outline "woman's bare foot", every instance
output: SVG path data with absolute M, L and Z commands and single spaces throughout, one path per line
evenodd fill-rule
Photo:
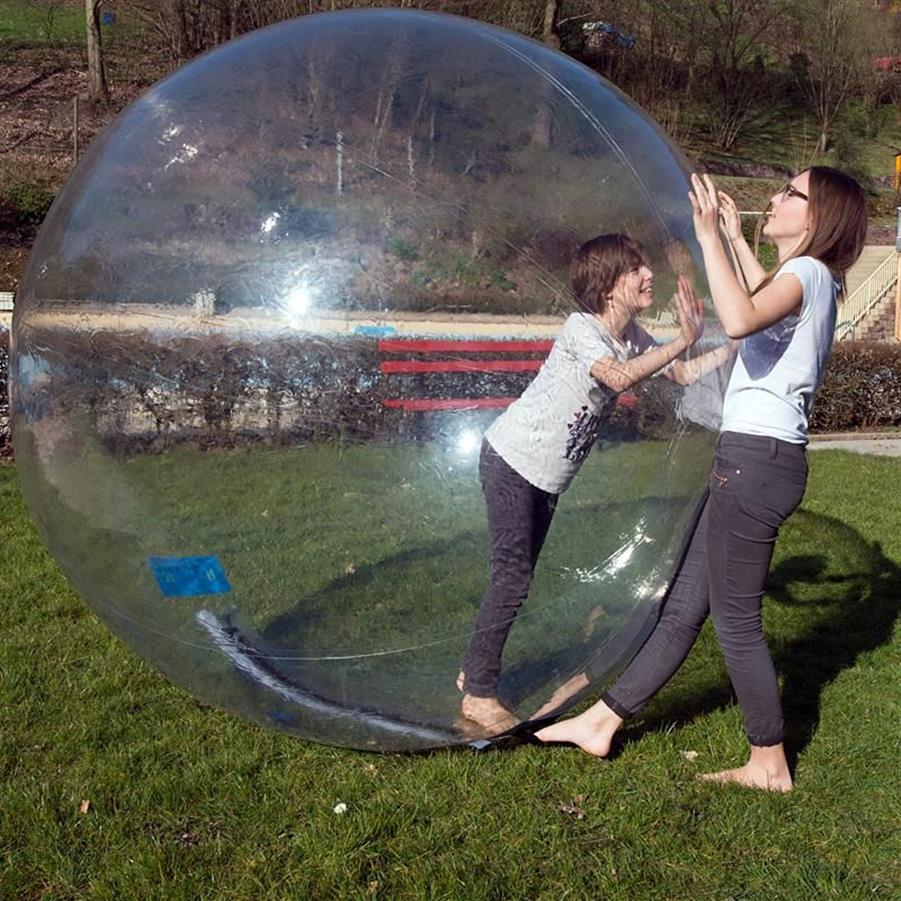
M 553 713 L 558 710 L 583 689 L 589 685 L 588 677 L 583 673 L 579 673 L 557 688 L 546 702 L 531 715 L 530 719 L 540 719 Z
M 578 716 L 561 721 L 536 732 L 534 736 L 543 742 L 564 742 L 574 744 L 593 756 L 606 757 L 609 752 L 613 736 L 624 720 L 602 701 L 598 702 Z
M 734 783 L 763 790 L 786 793 L 792 790 L 793 782 L 784 752 L 783 745 L 763 747 L 752 746 L 749 760 L 743 767 L 700 775 L 699 779 L 720 783 Z
M 465 719 L 477 724 L 484 730 L 487 735 L 494 736 L 512 730 L 522 722 L 517 718 L 495 697 L 478 697 L 464 693 L 461 708 L 462 715 Z

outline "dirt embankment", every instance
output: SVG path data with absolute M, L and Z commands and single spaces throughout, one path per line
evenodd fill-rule
M 166 72 L 156 54 L 143 53 L 140 44 L 131 41 L 110 48 L 107 59 L 111 94 L 109 103 L 97 104 L 87 101 L 86 55 L 82 46 L 18 46 L 7 43 L 0 48 L 0 291 L 15 290 L 40 221 L 41 202 L 58 191 L 73 168 L 75 151 L 75 98 L 79 98 L 78 109 L 78 142 L 80 153 L 120 110 Z M 10 189 L 34 215 L 24 215 L 6 197 Z

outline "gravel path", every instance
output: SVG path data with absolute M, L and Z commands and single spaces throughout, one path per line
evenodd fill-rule
M 810 437 L 809 450 L 830 449 L 841 449 L 863 454 L 871 454 L 883 456 L 901 456 L 901 431 L 891 433 L 863 433 L 851 435 L 845 434 L 814 435 Z

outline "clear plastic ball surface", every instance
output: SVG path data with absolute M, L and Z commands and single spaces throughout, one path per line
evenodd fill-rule
M 701 297 L 706 294 L 692 232 L 685 162 L 656 125 L 623 94 L 581 64 L 534 41 L 475 21 L 403 10 L 370 10 L 308 16 L 247 35 L 195 60 L 147 91 L 95 141 L 48 213 L 16 299 L 11 356 L 14 450 L 29 506 L 52 555 L 94 612 L 139 655 L 199 699 L 306 739 L 385 752 L 480 742 L 494 732 L 461 719 L 457 675 L 489 577 L 489 536 L 477 465 L 484 430 L 533 380 L 565 318 L 578 309 L 567 280 L 573 251 L 600 233 L 624 232 L 643 243 L 655 271 L 655 303 L 641 323 L 660 342 L 677 334 L 672 298 L 678 273 L 688 273 Z M 628 661 L 655 620 L 704 491 L 723 387 L 717 374 L 687 389 L 656 377 L 621 396 L 571 487 L 561 495 L 530 589 L 505 646 L 498 695 L 524 723 L 601 687 Z M 711 322 L 703 341 L 719 339 Z

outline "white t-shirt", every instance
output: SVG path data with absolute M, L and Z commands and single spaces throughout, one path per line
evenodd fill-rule
M 484 435 L 492 447 L 513 469 L 534 486 L 550 493 L 559 494 L 566 489 L 596 440 L 599 430 L 615 402 L 617 393 L 591 376 L 590 369 L 595 360 L 609 356 L 623 362 L 657 345 L 653 338 L 635 322 L 630 322 L 620 339 L 613 338 L 595 316 L 576 312 L 568 317 L 556 339 L 549 355 L 536 376 L 519 398 L 491 424 Z
M 767 328 L 742 339 L 724 400 L 722 430 L 777 438 L 794 444 L 806 444 L 809 410 L 830 352 L 836 318 L 837 285 L 828 268 L 818 260 L 807 256 L 788 260 L 778 272 L 776 278 L 792 272 L 804 287 L 800 313 L 790 315 Z

